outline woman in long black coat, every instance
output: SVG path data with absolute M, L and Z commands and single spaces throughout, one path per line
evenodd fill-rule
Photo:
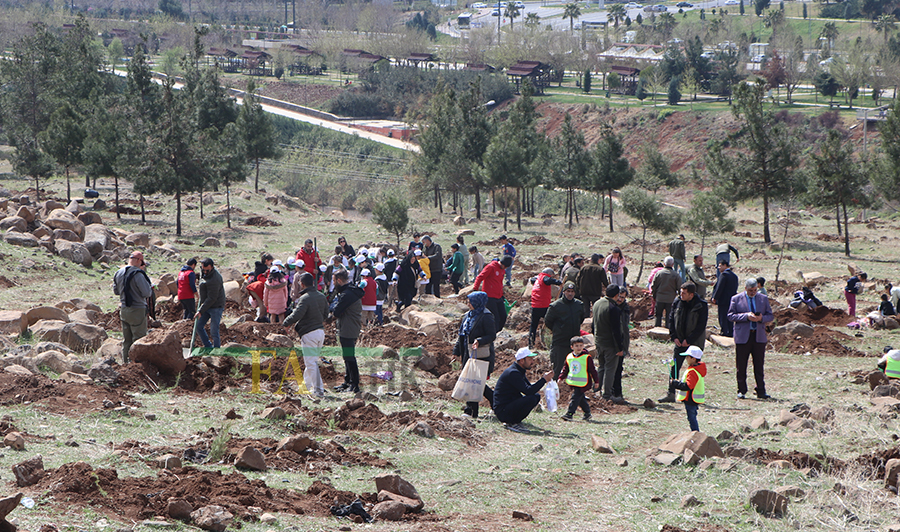
M 460 325 L 458 338 L 454 350 L 455 356 L 459 356 L 463 368 L 469 358 L 477 358 L 477 348 L 482 347 L 488 347 L 489 356 L 479 358 L 488 361 L 488 378 L 493 371 L 495 360 L 494 343 L 496 332 L 494 317 L 486 307 L 488 299 L 486 292 L 476 291 L 469 294 L 467 303 L 470 310 L 464 315 Z M 467 402 L 463 412 L 473 418 L 478 418 L 479 402 Z M 486 384 L 484 388 L 484 396 L 492 406 L 493 400 L 493 390 Z
M 404 307 L 410 306 L 417 292 L 417 285 L 419 273 L 421 269 L 415 255 L 410 251 L 397 268 L 393 276 L 397 283 L 397 313 Z

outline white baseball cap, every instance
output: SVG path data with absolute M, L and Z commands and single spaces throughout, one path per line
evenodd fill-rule
M 703 352 L 699 347 L 695 346 L 690 346 L 684 353 L 685 356 L 690 356 L 698 360 L 702 360 Z
M 539 355 L 533 352 L 529 349 L 527 347 L 523 347 L 518 350 L 515 357 L 516 361 L 520 361 L 528 357 L 534 357 Z
M 383 263 L 377 263 L 374 267 L 377 271 L 381 272 L 383 271 L 385 267 Z

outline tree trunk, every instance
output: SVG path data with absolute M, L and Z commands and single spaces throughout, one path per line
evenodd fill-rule
M 850 257 L 849 230 L 848 219 L 846 203 L 842 203 L 843 210 L 844 224 L 844 231 L 845 253 L 845 257 Z
M 176 192 L 176 235 L 181 237 L 182 233 L 182 220 L 181 216 L 182 212 L 181 203 L 181 197 L 180 190 Z
M 443 205 L 441 192 L 440 188 L 437 188 L 437 199 L 438 203 L 439 213 L 443 214 Z
M 508 202 L 507 189 L 504 185 L 503 190 L 504 207 L 503 209 L 504 221 L 503 226 L 504 224 L 504 232 L 508 231 L 507 230 L 508 218 Z
M 40 195 L 39 180 L 39 176 L 35 175 L 34 177 L 35 181 L 35 185 L 36 195 L 37 201 L 40 201 Z
M 119 196 L 119 191 L 118 178 L 117 173 L 114 177 L 115 198 L 116 210 L 116 215 L 117 219 L 121 219 L 120 207 Z
M 576 224 L 580 224 L 580 222 L 577 207 L 576 198 L 575 193 L 573 188 L 572 197 L 572 201 L 574 214 L 575 216 Z
M 700 254 L 702 257 L 704 249 L 705 245 L 705 240 L 706 234 L 702 234 L 701 237 L 701 247 Z
M 641 245 L 642 251 L 640 265 L 637 280 L 639 284 L 642 277 L 642 273 L 644 265 L 644 261 L 646 249 L 646 236 L 647 228 L 644 224 L 643 229 Z
M 86 174 L 85 175 L 85 186 L 86 188 L 90 188 L 90 175 Z M 66 167 L 67 173 L 67 179 L 68 177 L 68 166 Z M 96 182 L 94 187 L 95 189 L 96 187 Z M 96 181 L 96 176 L 95 179 Z
M 614 232 L 613 225 L 613 208 L 612 189 L 608 189 L 609 207 L 609 223 L 610 233 Z
M 476 216 L 477 219 L 480 220 L 482 216 L 481 209 L 481 200 L 480 187 L 476 186 L 475 191 Z
M 141 223 L 144 224 L 146 223 L 145 208 L 144 201 L 144 197 L 141 193 L 140 197 L 141 217 Z
M 569 197 L 568 222 L 568 228 L 571 229 L 573 225 L 574 207 L 574 193 L 573 189 L 569 189 L 568 192 Z
M 201 185 L 199 193 L 200 199 L 200 220 L 204 219 L 203 200 L 203 190 L 202 185 Z
M 517 208 L 517 230 L 521 231 L 522 206 L 521 199 L 521 195 L 522 189 L 519 187 L 516 188 L 517 196 L 516 202 Z
M 256 157 L 255 164 L 255 193 L 258 193 L 259 188 L 258 185 L 259 181 L 259 177 L 260 159 Z
M 226 187 L 226 209 L 227 207 L 226 213 L 227 227 L 231 229 L 230 212 L 230 184 L 227 180 L 225 183 Z
M 492 203 L 491 210 L 492 214 L 496 214 L 496 198 L 495 189 L 491 189 L 491 197 Z
M 71 191 L 70 178 L 69 167 L 68 164 L 65 168 L 66 173 L 67 195 L 67 202 L 71 202 Z M 88 189 L 89 187 L 89 182 L 88 184 Z
M 837 230 L 837 234 L 839 237 L 842 236 L 841 221 L 840 205 L 836 205 L 836 218 Z
M 764 242 L 767 244 L 771 244 L 770 228 L 769 223 L 769 200 L 768 193 L 764 192 L 763 196 L 764 210 Z
M 434 188 L 433 201 L 435 209 L 436 207 L 437 209 L 439 204 L 438 193 L 438 185 L 435 185 Z

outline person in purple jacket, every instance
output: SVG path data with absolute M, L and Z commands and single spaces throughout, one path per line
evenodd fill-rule
M 745 398 L 747 391 L 747 370 L 748 360 L 752 357 L 756 385 L 755 390 L 758 399 L 769 399 L 764 382 L 764 359 L 767 341 L 765 325 L 773 321 L 774 316 L 767 296 L 758 292 L 758 281 L 754 278 L 748 278 L 745 282 L 745 291 L 734 295 L 731 299 L 728 311 L 728 320 L 734 323 L 734 337 L 736 356 L 736 374 L 739 400 Z

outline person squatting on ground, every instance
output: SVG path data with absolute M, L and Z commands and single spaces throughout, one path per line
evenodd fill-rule
M 758 284 L 755 278 L 750 278 L 745 281 L 745 291 L 732 296 L 728 312 L 728 319 L 734 323 L 734 336 L 736 359 L 736 374 L 738 389 L 738 398 L 742 399 L 746 397 L 747 389 L 746 379 L 748 361 L 752 357 L 753 366 L 756 385 L 755 390 L 758 399 L 769 399 L 766 389 L 764 378 L 764 364 L 767 339 L 765 324 L 772 322 L 774 318 L 768 297 L 758 292 Z
M 602 392 L 602 397 L 617 404 L 624 404 L 624 398 L 613 395 L 614 382 L 620 358 L 624 356 L 624 343 L 621 324 L 621 309 L 615 300 L 622 290 L 619 285 L 611 283 L 607 288 L 605 297 L 600 299 L 594 304 L 592 321 L 599 367 L 598 376 L 602 372 L 602 380 L 598 379 L 596 391 Z
M 572 337 L 580 336 L 581 326 L 584 319 L 584 315 L 582 302 L 575 297 L 575 283 L 568 282 L 563 287 L 563 296 L 551 303 L 544 318 L 545 325 L 552 333 L 552 339 L 550 349 L 550 357 L 554 378 L 558 378 L 565 365 L 565 359 L 570 349 L 570 341 Z
M 186 265 L 182 266 L 177 279 L 177 297 L 183 309 L 183 314 L 182 319 L 193 319 L 196 313 L 196 300 L 197 288 L 195 268 L 197 264 L 196 258 L 192 258 L 187 261 Z
M 877 367 L 883 371 L 885 376 L 890 379 L 900 379 L 900 349 L 893 349 L 889 346 L 884 349 L 884 354 L 877 363 Z
M 702 350 L 695 346 L 690 346 L 685 354 L 687 365 L 681 381 L 672 379 L 669 385 L 677 390 L 676 400 L 684 403 L 686 413 L 691 431 L 700 431 L 697 419 L 698 405 L 704 403 L 706 396 L 705 377 L 707 373 L 706 365 L 702 360 Z
M 205 348 L 213 347 L 217 348 L 221 347 L 219 328 L 224 310 L 226 300 L 223 280 L 220 273 L 215 269 L 213 259 L 206 257 L 201 262 L 201 280 L 198 287 L 199 297 L 199 305 L 195 325 L 197 333 Z M 205 328 L 207 322 L 209 322 L 210 330 L 210 336 L 207 335 Z
M 335 391 L 348 391 L 352 393 L 359 392 L 360 375 L 355 354 L 355 346 L 361 330 L 362 322 L 362 300 L 364 293 L 364 289 L 349 282 L 349 274 L 345 269 L 334 273 L 334 281 L 337 286 L 336 295 L 329 308 L 331 314 L 337 318 L 336 330 L 342 350 L 342 356 L 345 366 L 345 376 L 344 383 L 335 387 Z
M 667 324 L 669 331 L 670 338 L 675 344 L 670 374 L 670 382 L 667 393 L 659 402 L 675 402 L 675 388 L 671 385 L 671 381 L 677 378 L 681 370 L 684 360 L 684 355 L 692 345 L 702 350 L 705 346 L 706 330 L 708 319 L 708 304 L 696 294 L 696 286 L 689 281 L 680 286 L 680 294 L 673 304 L 672 313 Z
M 120 297 L 120 316 L 123 332 L 123 363 L 129 363 L 129 352 L 133 342 L 141 338 L 147 334 L 147 300 L 153 293 L 152 286 L 146 273 L 141 269 L 144 259 L 142 252 L 136 251 L 130 255 L 127 265 L 118 270 L 114 276 L 114 293 Z
M 663 323 L 667 323 L 671 314 L 672 305 L 679 292 L 679 286 L 683 282 L 677 273 L 673 269 L 674 263 L 674 259 L 670 256 L 665 258 L 664 263 L 664 268 L 656 274 L 653 280 L 651 291 L 652 296 L 656 302 L 655 305 L 655 326 L 660 327 Z M 665 322 L 663 321 L 663 314 L 665 314 Z
M 299 337 L 305 365 L 303 378 L 307 389 L 316 397 L 324 397 L 324 387 L 319 370 L 320 353 L 325 340 L 324 321 L 328 313 L 328 304 L 326 296 L 314 288 L 315 280 L 312 275 L 305 271 L 298 274 L 301 290 L 295 301 L 293 310 L 284 322 L 285 329 L 293 326 Z
M 484 290 L 488 297 L 487 309 L 490 310 L 494 317 L 496 327 L 498 333 L 505 325 L 507 316 L 504 302 L 503 279 L 505 269 L 511 266 L 513 262 L 512 257 L 504 256 L 498 261 L 490 261 L 475 278 L 474 287 L 476 291 Z
M 585 396 L 586 392 L 592 389 L 592 384 L 599 380 L 593 358 L 585 348 L 584 340 L 580 335 L 570 339 L 571 352 L 567 355 L 565 364 L 558 380 L 560 386 L 564 382 L 572 388 L 572 393 L 568 410 L 561 418 L 565 421 L 571 421 L 578 407 L 582 407 L 583 420 L 591 420 L 590 404 Z
M 563 284 L 559 279 L 554 278 L 554 272 L 552 268 L 545 268 L 538 276 L 534 277 L 529 281 L 532 283 L 531 302 L 531 320 L 528 341 L 528 347 L 533 348 L 535 342 L 539 321 L 545 317 L 552 300 L 552 286 Z
M 540 401 L 540 391 L 553 377 L 553 370 L 545 372 L 539 380 L 533 384 L 527 380 L 526 371 L 535 367 L 537 354 L 532 352 L 527 348 L 521 348 L 517 351 L 515 363 L 505 370 L 498 379 L 493 396 L 493 406 L 494 412 L 499 421 L 505 423 L 508 429 L 517 432 L 527 432 L 522 423 Z
M 454 355 L 459 357 L 463 368 L 466 364 L 469 358 L 476 358 L 488 362 L 488 379 L 493 371 L 495 360 L 494 341 L 496 337 L 496 329 L 493 316 L 486 306 L 489 297 L 483 292 L 477 291 L 470 293 L 467 297 L 467 305 L 469 309 L 463 317 L 460 324 L 457 341 L 454 348 Z M 467 402 L 463 413 L 477 419 L 479 411 L 479 402 Z M 493 391 L 485 384 L 483 395 L 487 400 L 489 404 L 493 405 Z

